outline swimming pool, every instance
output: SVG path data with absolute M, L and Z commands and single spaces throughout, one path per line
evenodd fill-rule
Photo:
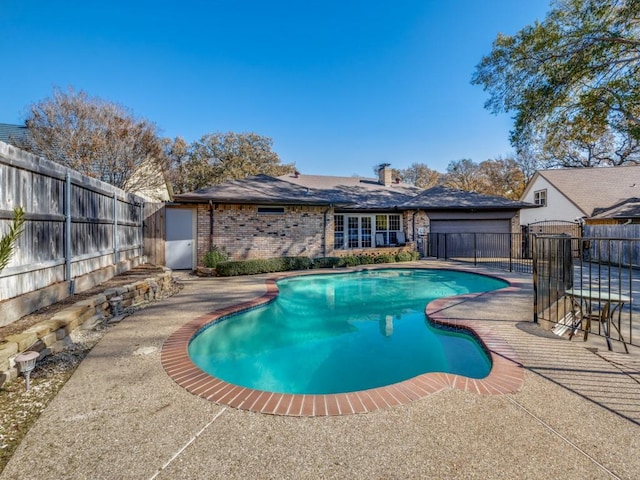
M 231 384 L 264 391 L 312 395 L 350 392 L 374 388 L 399 382 L 430 372 L 444 372 L 472 378 L 484 378 L 492 368 L 489 357 L 478 340 L 466 331 L 435 327 L 425 320 L 425 305 L 436 298 L 495 290 L 507 286 L 507 282 L 491 277 L 452 270 L 384 269 L 346 273 L 298 276 L 278 281 L 279 296 L 268 305 L 227 316 L 201 330 L 191 341 L 188 348 L 191 360 L 202 370 Z

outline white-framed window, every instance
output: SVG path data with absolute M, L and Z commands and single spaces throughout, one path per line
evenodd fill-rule
M 382 234 L 384 239 L 384 244 L 393 244 L 397 243 L 397 233 L 402 229 L 401 220 L 401 216 L 398 214 L 380 214 L 376 216 L 376 234 Z
M 383 236 L 385 244 L 390 244 L 397 242 L 397 233 L 402 231 L 401 215 L 397 214 L 346 214 L 334 214 L 334 249 L 343 249 L 371 248 L 376 246 L 374 239 L 378 233 Z
M 537 205 L 542 206 L 546 206 L 547 204 L 547 191 L 548 190 L 544 189 L 543 190 L 539 190 L 534 192 L 534 203 Z
M 345 249 L 344 234 L 344 215 L 334 215 L 334 249 Z

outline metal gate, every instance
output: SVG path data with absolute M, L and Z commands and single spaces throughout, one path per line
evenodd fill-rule
M 534 235 L 563 235 L 575 238 L 582 237 L 582 224 L 577 222 L 554 220 L 549 220 L 531 223 L 522 227 L 523 240 L 522 245 L 524 258 L 532 258 L 533 242 Z

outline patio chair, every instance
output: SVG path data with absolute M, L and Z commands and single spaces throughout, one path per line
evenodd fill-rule
M 405 233 L 401 231 L 402 232 L 397 232 L 396 237 L 396 245 L 398 246 L 402 246 L 406 245 L 406 238 Z
M 375 246 L 378 247 L 383 247 L 388 246 L 385 242 L 383 233 L 376 233 L 375 236 Z

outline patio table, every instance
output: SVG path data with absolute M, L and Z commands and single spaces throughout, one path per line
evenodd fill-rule
M 569 337 L 571 339 L 576 329 L 580 327 L 584 322 L 584 341 L 588 339 L 588 334 L 591 329 L 591 319 L 597 319 L 602 323 L 607 343 L 608 349 L 612 350 L 610 334 L 612 324 L 618 332 L 619 337 L 623 344 L 626 352 L 628 353 L 628 348 L 620 330 L 621 311 L 625 304 L 631 301 L 630 297 L 622 294 L 607 292 L 600 290 L 576 289 L 568 289 L 564 292 L 571 300 L 574 322 Z M 594 313 L 593 304 L 604 304 L 598 315 Z M 617 313 L 617 323 L 613 320 Z

